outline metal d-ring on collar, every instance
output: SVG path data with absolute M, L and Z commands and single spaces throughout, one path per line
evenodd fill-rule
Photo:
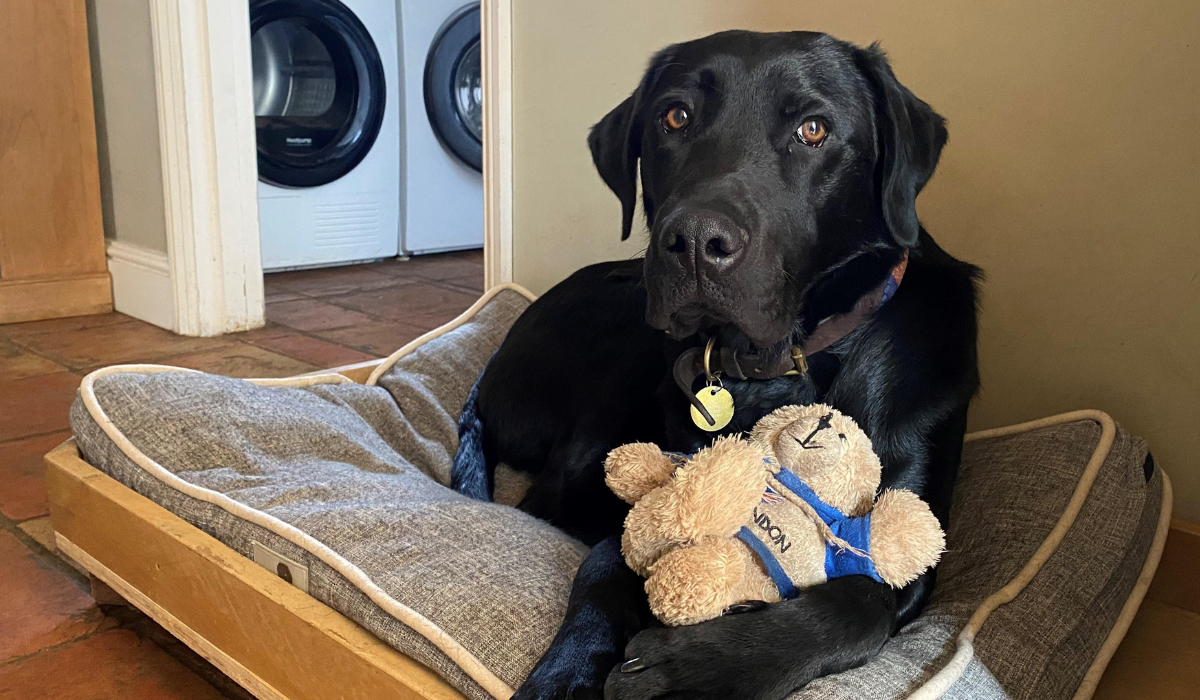
M 711 383 L 719 381 L 719 371 L 715 373 L 711 370 L 711 354 L 716 342 L 716 335 L 710 337 L 706 344 L 703 355 L 703 369 L 707 380 Z
M 803 349 L 799 346 L 793 345 L 790 349 L 790 355 L 795 366 L 795 369 L 784 373 L 788 375 L 806 374 L 809 369 L 808 363 Z

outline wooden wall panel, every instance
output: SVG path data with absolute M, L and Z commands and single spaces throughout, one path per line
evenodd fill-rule
M 83 0 L 0 1 L 0 148 L 0 323 L 90 312 L 111 307 L 111 289 L 101 282 L 107 275 L 101 214 L 96 142 L 85 7 Z M 28 284 L 36 279 L 39 293 L 30 297 Z

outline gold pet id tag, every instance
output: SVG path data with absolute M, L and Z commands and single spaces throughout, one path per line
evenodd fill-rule
M 734 414 L 734 400 L 732 394 L 721 386 L 707 385 L 696 394 L 696 398 L 716 422 L 711 425 L 694 405 L 690 407 L 690 415 L 696 426 L 706 431 L 713 432 L 721 430 L 729 424 Z

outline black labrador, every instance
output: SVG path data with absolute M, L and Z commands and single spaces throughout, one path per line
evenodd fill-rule
M 523 313 L 475 386 L 460 423 L 461 444 L 453 472 L 454 487 L 472 496 L 490 499 L 494 467 L 502 461 L 535 477 L 520 507 L 596 545 L 578 571 L 561 631 L 514 698 L 782 698 L 814 678 L 862 664 L 902 625 L 917 615 L 934 586 L 932 571 L 900 591 L 860 575 L 834 579 L 778 604 L 745 604 L 708 623 L 676 628 L 654 626 L 639 579 L 623 564 L 618 540 L 626 508 L 604 486 L 602 460 L 613 446 L 651 440 L 672 451 L 695 452 L 718 434 L 739 433 L 780 405 L 825 402 L 853 417 L 867 432 L 884 465 L 883 486 L 910 489 L 924 498 L 945 526 L 960 458 L 968 404 L 977 389 L 975 268 L 946 254 L 918 223 L 914 200 L 933 173 L 947 136 L 944 120 L 896 80 L 882 52 L 808 32 L 767 34 L 733 31 L 669 47 L 654 57 L 636 91 L 593 127 L 589 140 L 596 168 L 622 203 L 624 238 L 633 226 L 639 164 L 643 207 L 650 234 L 645 259 L 588 266 L 548 292 Z M 711 340 L 710 368 L 734 398 L 734 418 L 722 431 L 710 432 L 689 416 L 693 393 L 708 384 L 699 356 Z

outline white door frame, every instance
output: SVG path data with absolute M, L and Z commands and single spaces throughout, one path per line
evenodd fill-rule
M 484 145 L 483 156 L 485 288 L 514 280 L 513 269 L 513 69 L 512 21 L 514 0 L 483 0 L 481 9 L 484 105 Z
M 245 0 L 150 0 L 170 275 L 174 296 L 174 330 L 180 334 L 208 336 L 260 327 L 264 322 L 264 300 L 257 203 L 257 159 L 253 109 L 249 22 Z M 482 45 L 485 100 L 484 125 L 485 284 L 489 286 L 513 280 L 512 253 L 512 134 L 512 30 L 513 0 L 482 0 Z
M 173 330 L 184 335 L 208 336 L 260 327 L 264 322 L 264 296 L 257 209 L 257 162 L 248 13 L 246 0 L 150 0 L 163 174 L 169 268 L 174 297 L 175 321 Z

